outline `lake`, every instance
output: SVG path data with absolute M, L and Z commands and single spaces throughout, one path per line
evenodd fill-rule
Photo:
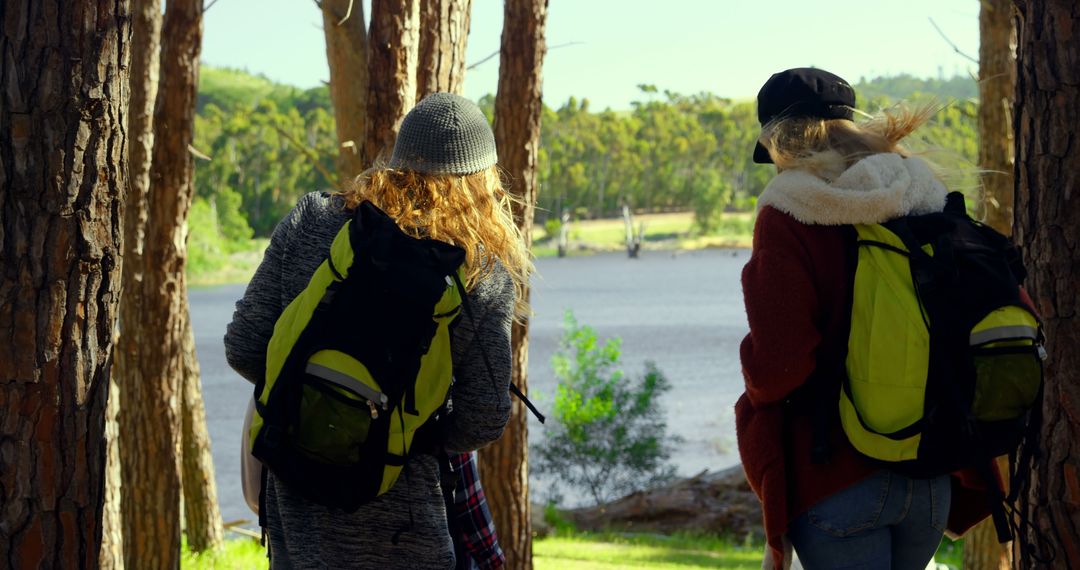
M 539 259 L 532 283 L 533 318 L 530 333 L 529 380 L 530 397 L 544 413 L 550 412 L 555 383 L 550 361 L 560 338 L 565 311 L 572 310 L 580 323 L 594 327 L 601 338 L 622 337 L 623 368 L 632 378 L 642 375 L 645 361 L 654 361 L 673 386 L 663 398 L 670 433 L 683 438 L 671 459 L 682 476 L 726 468 L 738 462 L 735 444 L 733 405 L 743 389 L 737 347 L 748 330 L 738 276 L 749 255 L 749 250 L 704 250 L 691 252 L 643 251 L 639 259 L 629 259 L 623 254 L 603 254 L 581 257 Z M 253 519 L 242 498 L 239 475 L 240 430 L 244 412 L 253 387 L 230 369 L 225 360 L 222 338 L 236 301 L 243 293 L 244 285 L 234 285 L 191 290 L 190 307 L 201 371 L 208 426 L 212 442 L 219 499 L 224 520 Z M 543 427 L 530 416 L 530 443 L 537 443 L 543 436 Z M 533 478 L 534 499 L 542 499 L 546 495 L 545 481 Z M 567 492 L 566 498 L 572 502 L 581 497 Z

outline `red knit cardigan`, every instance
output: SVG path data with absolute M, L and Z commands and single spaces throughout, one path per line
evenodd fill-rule
M 738 446 L 748 481 L 761 501 L 767 540 L 779 569 L 783 560 L 782 540 L 789 522 L 823 499 L 854 484 L 880 469 L 855 451 L 842 431 L 835 405 L 829 436 L 832 452 L 828 464 L 814 464 L 811 460 L 812 416 L 790 412 L 784 402 L 824 362 L 837 362 L 848 339 L 853 261 L 847 253 L 853 235 L 842 226 L 807 225 L 768 205 L 760 210 L 754 232 L 753 253 L 741 276 L 750 332 L 741 344 L 741 358 L 746 389 L 735 407 Z M 989 514 L 987 499 L 977 478 L 961 472 L 953 477 L 953 495 L 948 531 L 960 535 Z

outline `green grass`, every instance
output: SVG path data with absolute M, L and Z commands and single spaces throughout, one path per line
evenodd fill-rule
M 187 275 L 188 284 L 195 287 L 248 282 L 261 261 L 269 240 L 265 238 L 252 239 L 248 246 L 238 251 L 228 255 L 227 259 L 218 267 L 201 271 L 196 268 L 189 268 Z
M 269 567 L 265 549 L 257 540 L 247 538 L 237 539 L 227 540 L 222 548 L 215 551 L 198 554 L 194 554 L 188 551 L 186 541 L 182 546 L 182 554 L 181 567 L 185 570 L 205 570 L 264 569 Z
M 692 212 L 638 215 L 634 219 L 635 229 L 644 222 L 643 249 L 687 250 L 720 247 L 750 247 L 752 241 L 753 213 L 725 213 L 718 229 L 704 236 L 695 231 Z M 623 220 L 619 218 L 571 222 L 568 236 L 570 255 L 603 251 L 619 251 L 625 248 L 625 228 Z M 556 255 L 556 244 L 554 236 L 547 235 L 542 227 L 536 226 L 533 231 L 536 238 L 533 249 L 534 255 L 541 257 Z
M 643 534 L 614 534 L 572 533 L 543 538 L 534 542 L 534 565 L 537 570 L 594 570 L 636 568 L 648 570 L 743 569 L 761 568 L 762 547 L 758 545 L 736 545 L 727 540 L 712 537 L 647 535 Z
M 741 543 L 720 537 L 679 534 L 671 536 L 643 534 L 597 533 L 570 531 L 564 529 L 551 536 L 534 540 L 534 565 L 537 570 L 609 570 L 631 568 L 646 570 L 754 569 L 760 568 L 763 549 L 761 542 Z M 227 541 L 221 550 L 197 555 L 190 553 L 184 544 L 181 567 L 185 570 L 205 570 L 264 569 L 268 566 L 265 550 L 257 540 L 243 538 Z M 961 567 L 962 542 L 945 539 L 935 558 L 937 562 L 957 569 Z

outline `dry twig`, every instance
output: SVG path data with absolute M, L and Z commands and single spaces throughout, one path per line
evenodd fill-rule
M 932 25 L 946 42 L 950 45 L 957 54 L 977 64 L 979 63 L 978 59 L 971 56 L 962 51 L 942 30 L 936 23 L 932 17 L 928 18 Z

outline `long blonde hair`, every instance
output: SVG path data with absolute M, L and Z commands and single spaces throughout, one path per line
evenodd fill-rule
M 826 119 L 802 117 L 781 118 L 768 123 L 763 127 L 759 140 L 768 151 L 775 165 L 781 170 L 802 169 L 828 181 L 834 179 L 858 160 L 877 153 L 894 152 L 907 157 L 910 153 L 900 142 L 928 120 L 942 108 L 934 102 L 910 108 L 900 106 L 885 110 L 859 123 L 843 119 Z
M 450 243 L 464 249 L 466 254 L 465 271 L 466 287 L 470 290 L 494 270 L 496 259 L 503 264 L 513 280 L 516 294 L 515 315 L 520 320 L 529 316 L 529 308 L 525 293 L 533 265 L 520 230 L 514 222 L 512 208 L 514 198 L 506 191 L 497 165 L 469 175 L 431 174 L 375 166 L 348 183 L 340 194 L 350 210 L 367 199 L 391 216 L 405 232 L 414 237 L 428 238 Z

